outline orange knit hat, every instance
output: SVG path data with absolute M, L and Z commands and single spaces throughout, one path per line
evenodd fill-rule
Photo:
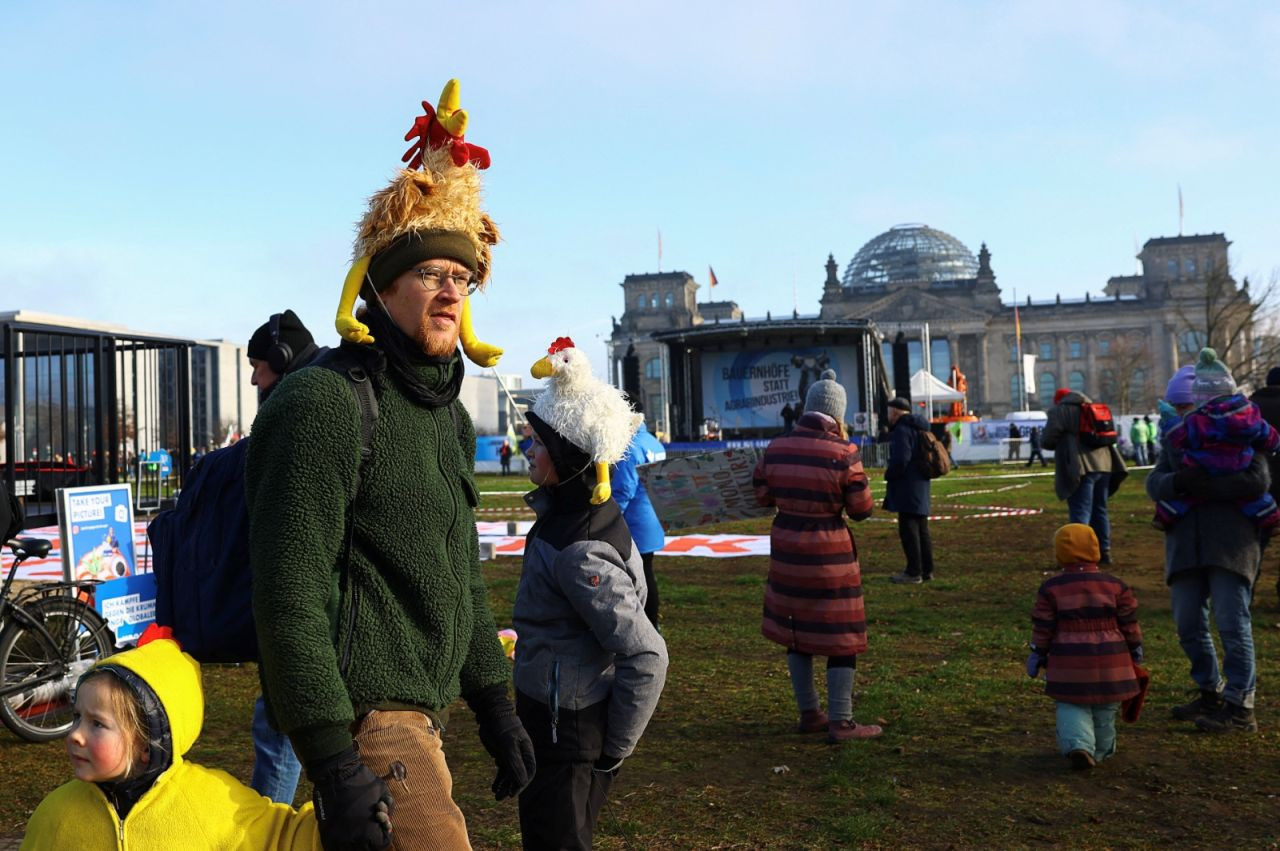
M 1054 547 L 1057 564 L 1064 565 L 1085 563 L 1096 564 L 1100 558 L 1100 547 L 1096 535 L 1090 526 L 1077 523 L 1070 523 L 1059 528 L 1054 535 Z

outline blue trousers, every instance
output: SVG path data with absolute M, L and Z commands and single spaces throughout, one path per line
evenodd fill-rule
M 1055 700 L 1056 708 L 1057 734 L 1060 752 L 1064 756 L 1075 750 L 1084 750 L 1092 754 L 1098 763 L 1114 754 L 1116 749 L 1116 732 L 1115 721 L 1120 706 L 1119 702 L 1100 704 L 1075 704 Z
M 1108 512 L 1108 502 L 1110 473 L 1085 473 L 1075 492 L 1068 497 L 1069 520 L 1073 523 L 1087 524 L 1093 529 L 1098 539 L 1101 551 L 1107 554 L 1110 550 L 1110 528 Z
M 255 702 L 252 727 L 255 756 L 251 782 L 251 787 L 264 796 L 276 802 L 292 805 L 301 773 L 301 766 L 286 735 L 273 729 L 268 722 L 263 698 L 260 694 Z
M 1191 663 L 1191 677 L 1201 690 L 1219 691 L 1228 702 L 1247 708 L 1254 707 L 1257 675 L 1250 614 L 1251 586 L 1243 576 L 1224 569 L 1206 568 L 1174 573 L 1170 586 L 1172 612 L 1181 647 Z M 1210 605 L 1223 649 L 1221 670 L 1210 630 L 1209 619 Z M 1222 679 L 1225 673 L 1225 689 Z

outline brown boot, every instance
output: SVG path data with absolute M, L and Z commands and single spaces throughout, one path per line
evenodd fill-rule
M 855 739 L 862 739 L 878 737 L 882 734 L 882 728 L 877 725 L 861 725 L 851 719 L 847 720 L 831 721 L 828 727 L 828 743 L 838 743 Z
M 801 712 L 797 732 L 802 733 L 816 733 L 828 730 L 829 720 L 827 714 L 819 708 L 813 710 L 805 710 Z

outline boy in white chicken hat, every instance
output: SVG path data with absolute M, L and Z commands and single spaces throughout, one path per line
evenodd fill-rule
M 643 611 L 647 593 L 640 556 L 618 507 L 608 492 L 608 465 L 620 459 L 638 424 L 619 391 L 592 376 L 585 354 L 561 337 L 530 372 L 550 382 L 527 416 L 533 432 L 528 476 L 537 489 L 526 497 L 539 518 L 527 536 L 522 573 L 512 616 L 518 636 L 514 666 L 517 712 L 533 740 L 538 770 L 518 801 L 524 847 L 589 848 L 602 805 L 623 760 L 631 755 L 652 715 L 663 688 L 668 661 L 665 643 Z

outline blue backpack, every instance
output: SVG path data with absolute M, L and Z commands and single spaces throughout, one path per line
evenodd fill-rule
M 175 508 L 161 513 L 148 525 L 157 590 L 156 623 L 171 628 L 184 650 L 201 662 L 244 662 L 260 660 L 252 604 L 252 572 L 249 557 L 249 521 L 245 483 L 245 461 L 250 439 L 245 439 L 208 455 L 190 471 Z M 362 413 L 362 445 L 355 492 L 358 498 L 361 477 L 371 455 L 373 434 L 379 410 L 372 380 L 360 364 L 340 349 L 331 350 L 308 366 L 334 369 L 349 380 Z M 349 511 L 343 556 L 344 586 L 351 541 Z

